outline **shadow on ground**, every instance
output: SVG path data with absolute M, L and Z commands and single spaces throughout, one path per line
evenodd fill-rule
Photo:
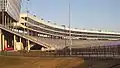
M 85 64 L 86 68 L 120 68 L 120 60 L 85 60 Z

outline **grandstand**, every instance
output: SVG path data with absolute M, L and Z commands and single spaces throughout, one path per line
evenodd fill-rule
M 69 47 L 70 44 L 69 37 L 70 39 L 69 34 L 69 28 L 64 26 L 60 26 L 55 24 L 53 24 L 49 21 L 45 21 L 43 18 L 39 18 L 33 15 L 28 14 L 24 13 L 22 14 L 20 14 L 20 21 L 18 23 L 14 23 L 14 31 L 21 33 L 25 33 L 25 34 L 29 35 L 29 37 L 33 38 L 40 41 L 41 42 L 45 44 L 48 44 L 53 50 L 56 49 L 62 49 L 66 47 Z M 79 29 L 71 28 L 71 32 L 72 44 L 72 48 L 84 48 L 94 46 L 104 46 L 106 44 L 113 43 L 120 40 L 120 33 L 116 32 L 109 32 L 93 30 L 92 31 L 88 30 L 83 30 Z

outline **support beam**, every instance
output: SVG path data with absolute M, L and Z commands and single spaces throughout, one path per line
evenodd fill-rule
M 10 18 L 9 22 L 10 20 L 9 25 L 9 27 L 12 31 L 13 27 L 12 24 L 11 26 L 12 20 Z
M 20 47 L 22 51 L 24 49 L 22 41 L 22 38 L 20 36 Z
M 4 38 L 4 34 L 2 34 L 2 50 L 6 49 L 4 47 L 5 43 L 3 42 L 5 42 Z
M 28 52 L 29 52 L 31 47 L 30 46 L 30 41 L 28 39 L 27 43 L 28 47 Z
M 35 32 L 31 31 L 31 36 L 35 36 L 32 34 Z
M 9 24 L 10 25 L 9 17 L 7 17 L 7 27 L 10 28 Z
M 7 22 L 6 18 L 6 14 L 5 17 L 5 28 L 6 26 L 6 22 Z
M 14 51 L 16 51 L 16 35 L 14 35 Z
M 4 25 L 4 9 L 2 9 L 2 25 Z M 5 0 L 3 0 L 3 1 L 4 1 Z
M 20 43 L 21 41 L 21 36 L 20 38 Z

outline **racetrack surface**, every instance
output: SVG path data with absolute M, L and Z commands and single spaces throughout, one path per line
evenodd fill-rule
M 14 57 L 13 56 L 9 57 L 4 56 L 0 56 L 0 68 L 84 68 L 84 60 L 80 58 L 76 57 L 78 58 L 74 57 L 22 57 L 18 56 Z

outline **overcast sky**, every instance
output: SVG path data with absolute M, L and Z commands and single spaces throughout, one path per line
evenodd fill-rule
M 90 29 L 94 28 L 98 29 L 109 30 L 120 31 L 120 0 L 72 0 L 70 1 L 71 7 L 71 26 L 75 28 L 79 28 L 84 29 L 82 28 Z M 49 20 L 58 24 L 59 25 L 63 25 L 63 24 L 68 26 L 68 7 L 69 1 L 67 0 L 30 0 L 29 7 L 29 9 L 30 13 L 36 15 L 36 16 L 44 18 L 45 20 Z M 25 4 L 25 0 L 24 1 L 22 8 L 22 12 L 26 11 L 25 10 L 26 5 Z

